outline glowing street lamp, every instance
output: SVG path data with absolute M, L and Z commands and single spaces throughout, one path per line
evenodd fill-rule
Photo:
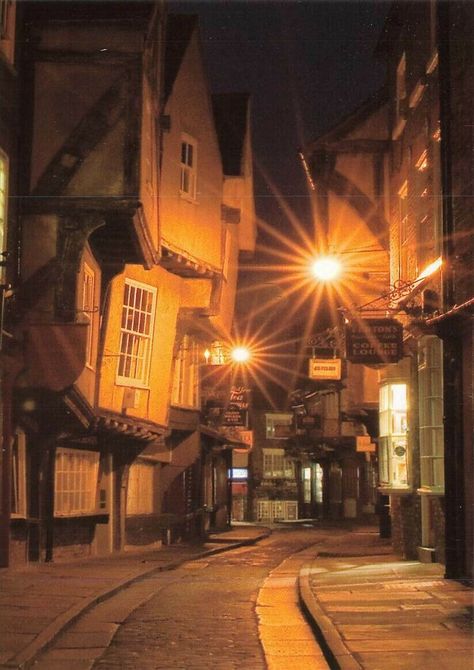
M 321 256 L 313 261 L 311 268 L 311 272 L 316 279 L 323 282 L 330 282 L 338 278 L 342 271 L 342 266 L 339 260 L 333 256 Z
M 251 350 L 246 346 L 241 344 L 232 346 L 230 343 L 226 344 L 221 341 L 216 340 L 211 345 L 211 346 L 203 351 L 204 364 L 209 366 L 223 366 L 234 363 L 242 364 L 249 362 L 252 357 Z
M 230 351 L 233 362 L 238 363 L 245 363 L 249 361 L 251 356 L 250 350 L 244 346 L 237 346 Z

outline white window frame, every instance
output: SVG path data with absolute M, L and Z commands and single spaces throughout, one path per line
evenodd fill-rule
M 408 385 L 404 382 L 391 380 L 382 384 L 380 388 L 379 413 L 380 434 L 379 439 L 379 477 L 381 486 L 398 489 L 409 489 L 409 472 L 407 432 L 408 410 Z
M 130 516 L 146 515 L 154 513 L 154 482 L 155 464 L 142 460 L 137 460 L 130 467 L 128 479 L 126 510 L 126 515 Z
M 93 358 L 94 336 L 94 313 L 97 309 L 95 305 L 96 273 L 92 267 L 86 261 L 83 264 L 82 289 L 82 304 L 81 306 L 84 318 L 88 325 L 86 352 L 86 366 L 93 369 L 94 360 Z
M 420 492 L 426 492 L 444 494 L 444 444 L 443 407 L 443 354 L 442 341 L 435 336 L 425 336 L 419 341 L 418 350 L 418 388 L 421 486 Z
M 26 434 L 20 429 L 15 430 L 15 438 L 12 447 L 12 471 L 11 494 L 11 514 L 12 518 L 26 518 L 27 514 L 26 481 Z
M 171 405 L 195 409 L 199 409 L 200 405 L 200 365 L 203 357 L 202 353 L 202 349 L 198 341 L 189 335 L 185 335 L 181 342 L 175 359 L 171 399 Z
M 56 455 L 55 472 L 54 515 L 58 517 L 65 517 L 87 515 L 98 513 L 97 491 L 98 493 L 99 452 L 62 447 L 57 449 Z
M 286 440 L 289 438 L 286 436 L 275 436 L 277 426 L 291 426 L 293 422 L 293 415 L 288 413 L 266 413 L 265 416 L 266 439 L 279 440 Z
M 182 134 L 180 144 L 180 193 L 182 197 L 195 201 L 197 189 L 197 144 L 196 140 L 187 134 Z
M 146 388 L 148 384 L 151 358 L 156 306 L 156 288 L 127 278 L 125 281 L 121 320 L 118 362 L 116 380 L 116 384 L 134 387 Z M 139 298 L 148 293 L 149 299 L 141 303 Z
M 285 457 L 285 453 L 284 449 L 274 448 L 263 448 L 262 451 L 263 463 L 262 470 L 264 479 L 294 479 L 295 477 L 294 462 L 289 458 Z

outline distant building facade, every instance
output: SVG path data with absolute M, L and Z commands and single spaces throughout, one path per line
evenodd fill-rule
M 301 157 L 314 198 L 317 255 L 334 255 L 341 261 L 342 273 L 333 286 L 329 283 L 323 289 L 327 304 L 332 306 L 333 327 L 309 337 L 306 343 L 305 379 L 292 395 L 292 405 L 295 415 L 295 435 L 291 442 L 291 452 L 300 462 L 300 500 L 309 517 L 314 514 L 328 518 L 361 518 L 374 515 L 376 506 L 376 443 L 378 439 L 378 367 L 355 363 L 346 358 L 345 328 L 359 323 L 358 306 L 365 306 L 367 316 L 381 316 L 371 309 L 372 301 L 388 289 L 389 251 L 388 214 L 384 197 L 384 185 L 387 178 L 388 114 L 386 90 L 382 91 L 323 135 L 301 148 Z

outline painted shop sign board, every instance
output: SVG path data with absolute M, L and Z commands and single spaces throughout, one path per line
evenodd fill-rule
M 311 379 L 322 380 L 341 380 L 341 359 L 333 359 L 311 358 L 309 361 L 309 376 Z
M 346 358 L 353 363 L 366 364 L 386 364 L 398 362 L 403 356 L 403 325 L 394 319 L 362 319 L 358 321 L 353 321 L 346 325 L 345 335 L 346 339 Z

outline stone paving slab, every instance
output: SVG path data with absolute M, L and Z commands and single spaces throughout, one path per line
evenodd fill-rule
M 440 670 L 474 670 L 474 642 L 472 633 L 473 587 L 443 579 L 443 565 L 400 560 L 390 555 L 370 555 L 378 549 L 375 541 L 366 542 L 366 556 L 359 545 L 357 556 L 348 556 L 348 549 L 337 559 L 337 547 L 330 546 L 323 558 L 320 553 L 300 571 L 299 583 L 300 599 L 311 620 L 332 667 L 344 670 L 419 670 L 426 668 Z
M 406 652 L 401 655 L 399 651 L 393 652 L 389 651 L 363 654 L 360 655 L 360 666 L 367 670 L 429 670 L 433 669 L 438 670 L 472 670 L 473 666 L 472 658 L 467 657 L 465 653 L 453 650 L 447 655 L 428 651 Z

